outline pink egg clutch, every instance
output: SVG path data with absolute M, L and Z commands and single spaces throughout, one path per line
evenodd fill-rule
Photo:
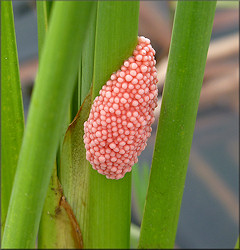
M 91 163 L 92 167 L 100 173 L 111 179 L 122 179 L 126 173 L 131 171 L 133 165 L 138 161 L 138 157 L 147 145 L 147 141 L 151 134 L 151 125 L 154 121 L 154 110 L 157 106 L 157 100 L 158 90 L 156 85 L 158 80 L 155 66 L 156 62 L 154 58 L 155 52 L 150 43 L 150 40 L 142 36 L 138 38 L 138 44 L 131 57 L 126 60 L 119 70 L 111 75 L 110 79 L 102 88 L 93 103 L 88 120 L 84 124 L 84 140 L 86 151 L 86 159 Z

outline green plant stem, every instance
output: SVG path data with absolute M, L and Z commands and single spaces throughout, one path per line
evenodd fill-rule
M 46 33 L 48 28 L 50 15 L 51 10 L 53 3 L 52 1 L 36 1 L 37 11 L 37 16 L 38 34 L 38 49 L 39 59 L 40 57 L 44 43 Z
M 42 54 L 37 78 L 30 107 L 28 121 L 19 158 L 17 170 L 7 217 L 2 246 L 4 248 L 34 248 L 41 214 L 50 178 L 53 168 L 63 120 L 70 102 L 77 72 L 79 57 L 83 44 L 83 40 L 88 24 L 87 19 L 90 13 L 92 2 L 56 2 L 54 7 L 50 24 Z
M 139 220 L 140 221 L 142 220 L 144 207 L 147 191 L 148 187 L 150 170 L 150 166 L 146 163 L 144 163 L 140 168 L 139 164 L 135 164 L 135 167 L 134 165 L 132 171 L 133 187 L 133 191 L 134 197 L 136 201 L 137 208 L 137 212 Z
M 140 236 L 139 248 L 173 248 L 174 244 L 186 174 L 194 129 L 198 107 L 200 93 L 203 80 L 204 72 L 216 5 L 216 1 L 178 1 L 175 16 L 166 78 L 156 140 L 150 177 L 150 181 L 146 201 Z
M 79 89 L 79 97 L 80 101 L 78 106 L 78 110 L 79 109 L 83 102 L 85 98 L 89 92 L 93 82 L 94 59 L 95 53 L 95 43 L 96 29 L 97 9 L 98 3 L 94 4 L 94 8 L 91 16 L 89 22 L 90 23 L 87 36 L 85 42 L 80 64 L 81 70 L 79 76 L 80 77 L 79 82 L 80 83 L 78 87 Z
M 52 174 L 43 208 L 39 227 L 38 236 L 38 248 L 42 249 L 49 248 L 57 248 L 72 247 L 72 236 L 71 232 L 72 228 L 69 225 L 68 214 L 64 213 L 64 209 L 61 205 L 62 193 L 61 187 L 58 180 L 57 173 L 57 166 L 55 161 Z M 41 54 L 44 42 L 46 35 L 48 29 L 50 16 L 52 8 L 52 2 L 48 1 L 36 1 L 37 11 L 38 35 L 38 42 L 39 62 L 40 60 Z
M 131 175 L 129 172 L 122 180 L 108 180 L 105 176 L 101 175 L 89 165 L 89 191 L 88 195 L 89 201 L 89 211 L 87 220 L 89 224 L 87 240 L 85 244 L 85 248 L 129 248 L 130 244 L 131 191 Z M 99 94 L 99 91 L 109 78 L 114 71 L 118 70 L 123 63 L 132 53 L 137 43 L 138 25 L 139 5 L 139 1 L 99 1 L 97 11 L 94 64 L 93 83 L 93 99 Z
M 235 247 L 235 249 L 239 249 L 239 237 L 238 237 Z
M 17 51 L 15 34 L 13 12 L 11 2 L 2 2 L 1 17 L 2 26 L 1 41 L 1 84 L 2 82 L 1 91 L 1 113 L 1 142 L 2 146 L 1 153 L 1 223 L 1 235 L 3 234 L 6 217 L 14 179 L 16 169 L 23 136 L 24 126 L 24 122 L 23 107 L 19 72 Z

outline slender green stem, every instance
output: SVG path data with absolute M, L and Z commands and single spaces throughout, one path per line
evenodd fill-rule
M 92 2 L 56 2 L 52 14 L 52 18 L 46 38 L 40 63 L 39 70 L 34 90 L 29 112 L 28 121 L 19 158 L 17 170 L 7 217 L 2 246 L 4 248 L 34 248 L 41 214 L 56 155 L 57 147 L 59 142 L 62 123 L 67 112 L 67 108 L 70 102 L 77 72 L 79 57 L 88 23 L 87 19 L 90 13 Z
M 239 249 L 239 237 L 238 237 L 235 247 L 235 249 Z
M 155 147 L 150 177 L 150 181 L 146 201 L 140 236 L 139 248 L 173 248 L 174 244 L 186 173 L 198 107 L 200 93 L 203 80 L 204 72 L 216 5 L 216 1 L 178 1 L 175 16 L 171 43 L 168 66 L 158 127 Z
M 79 87 L 79 92 L 80 102 L 79 109 L 82 104 L 85 98 L 89 92 L 93 82 L 94 61 L 95 53 L 95 45 L 96 29 L 97 9 L 98 4 L 96 3 L 93 10 L 92 15 L 89 20 L 90 24 L 86 38 L 85 42 L 81 60 L 81 71 L 80 73 L 81 79 L 78 79 L 82 82 L 81 83 Z
M 66 224 L 67 218 L 60 214 L 62 209 L 59 204 L 62 197 L 62 193 L 57 176 L 57 166 L 55 162 L 53 171 L 50 182 L 48 188 L 47 195 L 44 204 L 40 222 L 38 234 L 38 248 L 42 249 L 43 248 L 55 248 L 60 247 L 65 239 L 59 232 L 58 227 L 59 229 L 59 220 L 64 219 Z M 38 34 L 38 44 L 39 62 L 40 60 L 41 54 L 44 42 L 46 35 L 48 29 L 50 16 L 52 7 L 52 2 L 48 1 L 36 1 L 37 12 Z M 65 226 L 63 230 L 67 230 Z
M 2 2 L 1 15 L 2 28 L 1 39 L 1 82 L 2 84 L 1 89 L 2 93 L 1 104 L 1 110 L 2 114 L 1 118 L 1 142 L 2 146 L 1 153 L 1 224 L 1 235 L 3 234 L 6 217 L 14 179 L 16 169 L 23 136 L 24 126 L 24 122 L 23 107 L 19 72 L 17 51 L 13 17 L 12 2 Z
M 140 167 L 137 163 L 133 168 L 132 172 L 133 184 L 133 191 L 134 197 L 136 201 L 137 211 L 138 217 L 140 221 L 142 220 L 144 207 L 147 191 L 148 187 L 150 170 L 150 166 L 146 163 L 145 163 Z
M 48 28 L 50 15 L 51 10 L 53 3 L 52 1 L 36 1 L 37 9 L 37 15 L 38 33 L 38 51 L 39 57 L 40 57 L 44 43 L 46 33 Z
M 130 244 L 131 188 L 131 175 L 129 172 L 122 180 L 110 180 L 93 169 L 89 166 L 90 170 L 89 177 L 89 211 L 87 220 L 89 224 L 88 229 L 88 235 L 85 247 L 90 248 L 129 248 Z M 114 71 L 118 70 L 123 63 L 132 53 L 137 43 L 138 27 L 139 1 L 98 1 L 96 26 L 95 49 L 94 63 L 93 86 L 93 99 L 97 96 L 99 91 L 109 78 Z

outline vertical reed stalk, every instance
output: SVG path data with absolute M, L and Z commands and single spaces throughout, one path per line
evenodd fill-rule
M 157 133 L 149 184 L 140 235 L 139 248 L 173 248 L 174 244 L 186 174 L 194 129 L 198 107 L 200 93 L 203 80 L 205 66 L 212 28 L 216 5 L 216 1 L 178 1 L 175 15 L 171 42 L 167 72 Z

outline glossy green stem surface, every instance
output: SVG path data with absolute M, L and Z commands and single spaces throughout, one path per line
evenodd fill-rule
M 184 186 L 190 152 L 195 124 L 207 55 L 211 34 L 216 5 L 216 1 L 178 1 L 174 21 L 169 57 L 168 66 L 157 133 L 150 177 L 150 181 L 145 206 L 140 236 L 139 248 L 156 248 L 160 249 L 173 248 L 175 239 Z
M 88 221 L 88 234 L 85 248 L 120 248 L 122 249 L 130 247 L 130 234 L 131 212 L 131 173 L 127 173 L 123 179 L 117 180 L 111 180 L 100 174 L 89 165 L 90 170 L 89 177 L 89 211 L 87 219 Z M 131 56 L 137 44 L 139 9 L 139 1 L 99 1 L 97 8 L 96 30 L 93 79 L 93 100 L 99 93 L 99 91 L 110 77 L 112 73 L 118 70 L 126 59 Z
M 24 129 L 24 121 L 22 97 L 20 80 L 19 71 L 17 50 L 14 25 L 12 2 L 8 1 L 3 1 L 1 7 L 1 25 L 2 29 L 1 38 L 1 146 L 2 144 L 1 151 L 1 235 L 3 234 L 5 222 L 15 174 L 21 146 Z

